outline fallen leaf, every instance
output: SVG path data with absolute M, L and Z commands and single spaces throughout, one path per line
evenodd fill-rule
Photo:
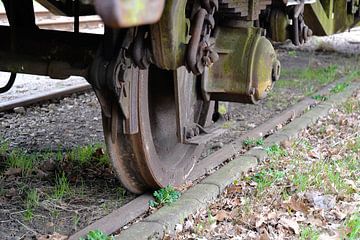
M 310 224 L 312 226 L 316 226 L 320 227 L 324 226 L 324 224 L 322 220 L 318 218 L 313 217 L 315 216 L 309 216 L 311 217 L 307 218 L 306 222 Z
M 289 201 L 285 202 L 284 203 L 290 208 L 295 211 L 304 212 L 302 213 L 308 214 L 309 210 L 309 206 L 305 203 L 299 199 L 298 199 L 295 197 L 291 197 Z
M 284 217 L 280 219 L 279 223 L 285 227 L 285 228 L 292 229 L 297 236 L 300 232 L 300 227 L 298 223 L 295 221 Z
M 220 222 L 221 222 L 229 218 L 230 214 L 230 213 L 224 210 L 221 210 L 216 214 L 215 219 Z
M 240 186 L 236 186 L 232 185 L 234 186 L 229 186 L 226 190 L 227 194 L 237 193 L 242 191 L 242 187 Z
M 264 229 L 263 229 L 261 234 L 259 238 L 259 240 L 270 240 L 270 237 L 268 232 Z

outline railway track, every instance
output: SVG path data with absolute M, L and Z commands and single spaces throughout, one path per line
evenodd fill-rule
M 36 22 L 39 28 L 46 29 L 58 30 L 71 31 L 74 25 L 74 19 L 70 17 L 57 16 L 53 14 L 46 10 L 38 10 L 35 12 L 36 18 Z M 80 30 L 102 28 L 103 24 L 101 18 L 95 15 L 93 16 L 84 16 L 80 17 L 80 27 L 79 25 Z M 2 11 L 0 14 L 0 23 L 8 25 L 6 13 Z
M 25 107 L 36 104 L 40 104 L 50 100 L 56 99 L 60 99 L 65 97 L 70 96 L 73 94 L 79 94 L 81 93 L 90 91 L 92 89 L 90 85 L 86 83 L 87 84 L 82 84 L 64 88 L 60 89 L 57 89 L 43 93 L 34 94 L 29 96 L 22 97 L 7 101 L 3 102 L 0 102 L 0 112 L 3 112 L 8 111 L 14 109 L 18 107 Z

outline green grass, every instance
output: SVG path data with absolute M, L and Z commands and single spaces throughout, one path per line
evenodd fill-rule
M 15 149 L 11 151 L 7 158 L 7 166 L 10 168 L 18 168 L 26 172 L 27 171 L 29 171 L 33 169 L 35 165 L 38 160 L 38 155 L 36 154 L 29 154 L 19 149 Z
M 249 147 L 260 146 L 264 144 L 264 139 L 262 138 L 255 139 L 249 138 L 245 140 L 244 139 L 243 144 L 245 147 Z
M 78 240 L 113 240 L 114 238 L 114 237 L 106 235 L 106 234 L 99 230 L 93 230 L 95 231 L 90 231 L 85 238 L 81 238 Z
M 0 143 L 1 141 L 0 148 L 0 157 L 2 154 L 2 156 L 6 155 L 6 154 L 9 150 L 9 143 L 1 138 L 0 139 Z
M 61 174 L 56 176 L 54 192 L 53 193 L 53 198 L 60 200 L 69 195 L 70 195 L 71 191 L 69 181 L 64 172 Z
M 318 231 L 311 226 L 307 226 L 307 227 L 302 228 L 300 234 L 300 240 L 315 240 L 319 239 L 320 234 L 319 233 Z
M 94 163 L 98 165 L 109 166 L 110 162 L 109 158 L 107 154 L 100 154 L 96 157 L 96 152 L 100 150 L 105 148 L 103 145 L 99 144 L 96 144 L 92 145 L 84 146 L 72 149 L 71 151 L 67 153 L 69 160 L 73 161 L 77 163 L 81 166 L 83 166 Z
M 339 93 L 344 91 L 349 85 L 349 83 L 345 82 L 343 83 L 338 83 L 329 91 L 332 93 Z
M 296 57 L 297 56 L 297 52 L 293 50 L 292 51 L 288 51 L 288 56 L 292 57 Z
M 284 69 L 282 72 L 282 76 L 280 80 L 276 84 L 276 88 L 285 88 L 298 89 L 302 91 L 304 95 L 308 96 L 312 94 L 320 87 L 328 84 L 334 81 L 338 74 L 339 70 L 337 65 L 331 65 L 321 68 L 313 68 L 309 67 L 300 69 L 289 69 L 291 70 Z
M 344 224 L 346 234 L 346 239 L 351 240 L 355 240 L 360 239 L 360 216 L 359 212 L 352 214 L 347 220 L 346 220 Z
M 277 170 L 268 169 L 264 169 L 256 173 L 252 178 L 252 180 L 257 183 L 257 193 L 260 194 L 267 188 L 271 186 L 277 182 L 278 181 L 282 180 L 285 176 L 285 172 Z
M 27 194 L 25 201 L 25 211 L 23 215 L 24 219 L 27 221 L 31 221 L 33 217 L 33 212 L 35 208 L 39 206 L 39 200 L 40 198 L 38 193 L 36 189 L 31 189 Z
M 177 191 L 171 186 L 169 184 L 169 186 L 154 192 L 153 195 L 155 199 L 155 201 L 149 201 L 149 205 L 152 207 L 157 207 L 157 206 L 166 204 L 168 205 L 178 200 L 181 195 L 181 193 Z
M 312 96 L 313 99 L 319 101 L 324 101 L 328 100 L 328 97 L 324 95 L 316 95 Z
M 288 155 L 287 151 L 279 146 L 278 144 L 275 144 L 271 146 L 266 148 L 265 151 L 266 149 L 267 154 L 273 157 L 283 157 Z

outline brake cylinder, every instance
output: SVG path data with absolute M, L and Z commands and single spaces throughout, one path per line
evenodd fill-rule
M 238 28 L 232 27 L 218 27 L 216 34 L 216 44 L 215 49 L 219 55 L 219 60 L 203 75 L 202 82 L 202 89 L 204 97 L 208 100 L 228 101 L 246 103 L 255 103 L 266 97 L 267 93 L 271 90 L 275 81 L 278 80 L 280 73 L 280 63 L 277 58 L 275 51 L 271 43 L 264 36 L 264 30 L 259 28 L 249 27 Z

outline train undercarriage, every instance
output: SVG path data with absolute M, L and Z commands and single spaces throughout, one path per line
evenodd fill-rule
M 135 194 L 172 184 L 176 185 L 185 181 L 194 167 L 204 146 L 203 138 L 208 134 L 207 128 L 219 117 L 218 101 L 256 103 L 264 99 L 280 76 L 281 66 L 271 42 L 282 42 L 290 39 L 294 45 L 301 45 L 312 35 L 328 35 L 354 27 L 360 21 L 359 0 L 166 0 L 138 0 L 134 1 L 114 0 L 39 0 L 38 2 L 54 13 L 74 18 L 74 32 L 43 30 L 36 27 L 33 0 L 3 0 L 10 26 L 0 26 L 0 71 L 12 73 L 8 86 L 0 88 L 1 93 L 8 90 L 18 73 L 45 75 L 60 80 L 73 75 L 85 77 L 92 86 L 101 104 L 106 145 L 115 170 L 124 186 Z M 79 33 L 79 16 L 99 14 L 106 25 L 104 35 Z

